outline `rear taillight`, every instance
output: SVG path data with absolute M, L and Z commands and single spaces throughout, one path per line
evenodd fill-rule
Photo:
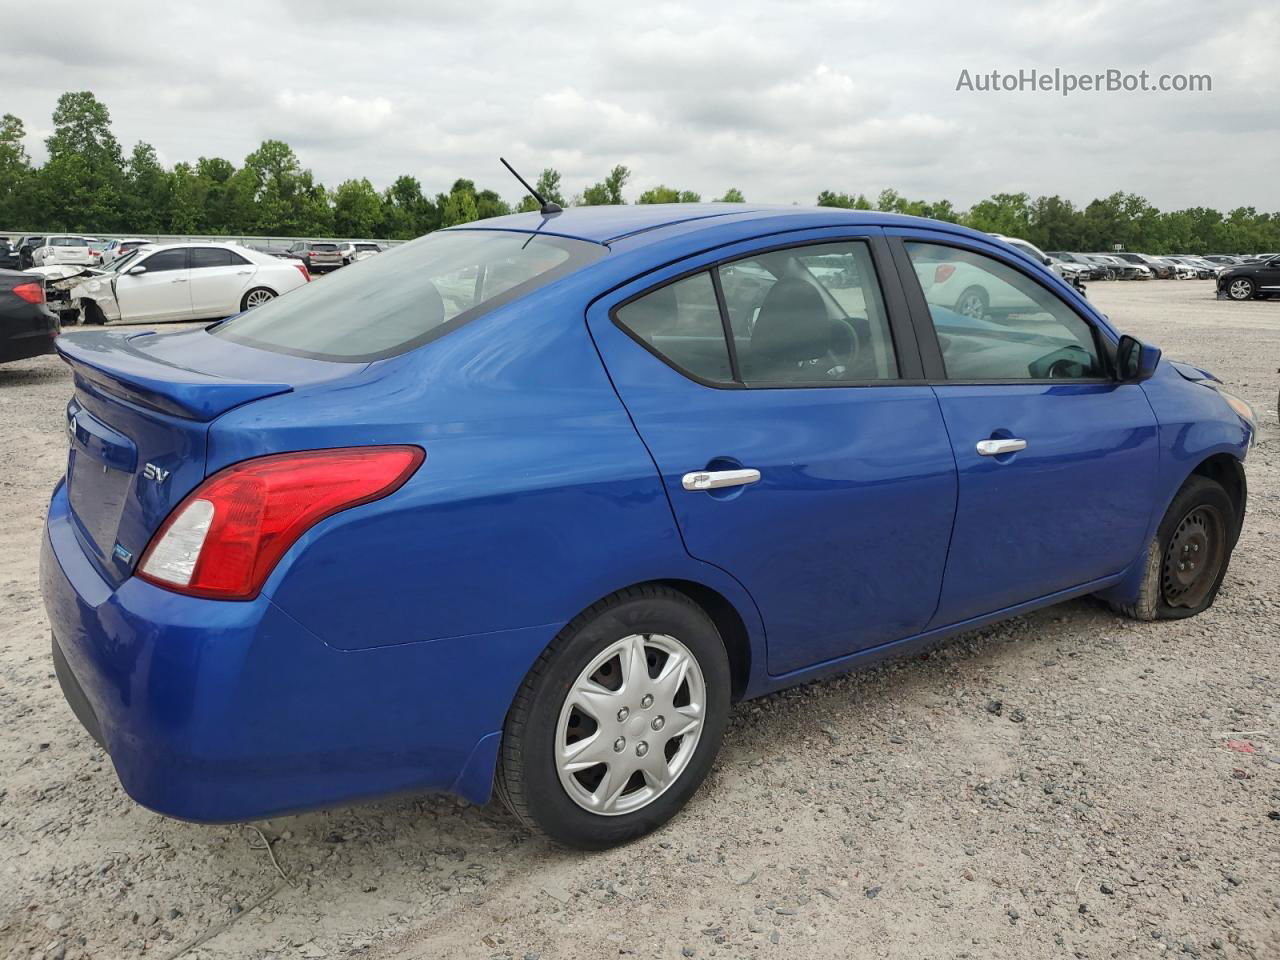
M 297 260 L 294 264 L 308 283 L 312 279 L 306 264 Z
M 30 282 L 17 285 L 12 288 L 12 292 L 23 300 L 33 304 L 41 304 L 46 302 L 45 292 L 42 284 L 35 282 Z
M 940 264 L 935 271 L 935 276 L 934 280 L 935 284 L 941 284 L 946 282 L 954 273 L 956 268 L 951 264 Z
M 417 446 L 381 446 L 309 451 L 268 456 L 233 465 L 208 478 L 175 509 L 149 544 L 138 566 L 138 575 L 144 580 L 179 593 L 211 598 L 245 600 L 255 597 L 281 557 L 303 533 L 322 520 L 344 510 L 388 496 L 399 488 L 423 462 L 425 453 Z

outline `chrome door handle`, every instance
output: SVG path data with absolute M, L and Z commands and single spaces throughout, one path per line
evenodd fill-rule
M 1008 439 L 991 439 L 979 441 L 976 445 L 977 454 L 984 456 L 994 456 L 1017 452 L 1025 449 L 1028 445 L 1024 439 L 1010 438 Z
M 700 491 L 753 484 L 760 480 L 761 474 L 757 469 L 737 469 L 735 470 L 690 472 L 684 475 L 682 479 L 683 489 L 690 491 Z
M 178 278 L 171 281 L 173 284 L 189 282 L 184 278 Z

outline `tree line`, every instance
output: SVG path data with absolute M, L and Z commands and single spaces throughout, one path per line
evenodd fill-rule
M 33 165 L 24 147 L 25 125 L 11 113 L 0 118 L 0 226 L 79 232 L 369 237 L 408 239 L 436 229 L 518 211 L 537 210 L 537 202 L 525 195 L 514 206 L 493 189 L 480 189 L 472 179 L 459 178 L 447 191 L 428 195 L 417 178 L 407 173 L 379 192 L 367 178 L 345 180 L 332 190 L 316 180 L 284 141 L 267 139 L 238 165 L 219 157 L 203 157 L 164 168 L 151 144 L 139 141 L 126 156 L 112 130 L 109 111 L 90 91 L 64 93 L 57 101 L 44 164 Z M 1280 250 L 1280 215 L 1242 206 L 1226 213 L 1204 207 L 1162 212 L 1137 194 L 1117 192 L 1080 207 L 1058 196 L 1000 193 L 960 211 L 948 201 L 911 200 L 888 188 L 875 197 L 824 190 L 817 196 L 817 205 L 925 216 L 1026 239 L 1048 250 L 1109 250 L 1113 244 L 1152 253 L 1253 253 Z M 599 182 L 566 199 L 559 172 L 544 168 L 535 185 L 542 196 L 563 206 L 621 204 L 632 171 L 618 164 Z M 698 202 L 703 198 L 695 191 L 659 186 L 640 192 L 636 203 Z M 742 191 L 731 187 L 716 202 L 744 202 Z

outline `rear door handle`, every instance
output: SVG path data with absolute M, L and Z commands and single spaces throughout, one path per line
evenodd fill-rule
M 984 456 L 995 456 L 1017 452 L 1025 449 L 1027 445 L 1026 440 L 1015 438 L 1006 439 L 991 439 L 979 441 L 976 445 L 977 454 Z
M 177 284 L 178 283 L 184 283 L 188 282 L 186 278 L 178 278 L 171 281 L 171 283 Z
M 735 469 L 736 470 L 690 472 L 682 477 L 682 485 L 685 490 L 697 492 L 728 487 L 747 485 L 759 482 L 761 475 L 757 469 Z

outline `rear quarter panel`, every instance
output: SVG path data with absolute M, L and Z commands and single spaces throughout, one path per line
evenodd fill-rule
M 726 594 L 758 637 L 753 605 L 735 581 L 686 554 L 656 469 L 610 384 L 585 328 L 584 309 L 589 297 L 570 283 L 566 292 L 517 302 L 409 354 L 372 365 L 360 382 L 336 389 L 302 390 L 242 407 L 216 421 L 210 439 L 210 472 L 232 462 L 281 450 L 384 443 L 417 443 L 427 452 L 424 465 L 393 497 L 331 517 L 307 533 L 288 553 L 264 588 L 274 602 L 331 646 L 351 650 L 546 625 L 558 628 L 595 601 L 634 582 L 668 578 L 691 579 Z

